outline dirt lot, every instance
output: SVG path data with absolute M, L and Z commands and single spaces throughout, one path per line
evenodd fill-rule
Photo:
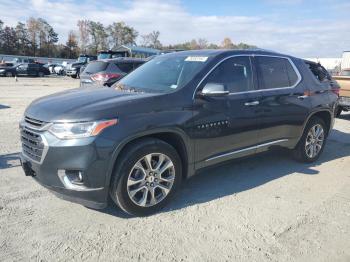
M 112 208 L 96 211 L 58 199 L 22 172 L 17 155 L 20 150 L 18 122 L 26 106 L 35 98 L 73 87 L 78 87 L 78 81 L 66 78 L 20 78 L 18 82 L 11 78 L 0 78 L 0 257 L 0 261 L 65 261 L 69 260 L 158 261 L 350 261 L 350 113 L 337 120 L 322 156 L 316 164 L 296 164 L 286 153 L 274 152 L 235 162 L 208 170 L 186 182 L 176 198 L 164 212 L 145 218 L 131 218 Z

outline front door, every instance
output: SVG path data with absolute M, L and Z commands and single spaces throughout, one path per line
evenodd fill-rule
M 255 146 L 258 140 L 258 128 L 259 124 L 257 116 L 256 107 L 259 100 L 258 92 L 254 92 L 255 86 L 255 80 L 251 64 L 251 60 L 249 56 L 236 56 L 227 59 L 220 63 L 206 78 L 201 84 L 195 96 L 194 105 L 194 129 L 193 136 L 195 143 L 195 152 L 196 168 L 200 168 L 233 158 L 255 153 Z M 198 95 L 206 84 L 216 84 L 223 85 L 228 94 L 221 96 L 204 96 Z

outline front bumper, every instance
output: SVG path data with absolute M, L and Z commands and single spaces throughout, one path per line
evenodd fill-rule
M 108 168 L 110 164 L 110 156 L 114 145 L 112 142 L 100 137 L 96 137 L 72 140 L 59 140 L 47 131 L 39 135 L 43 135 L 47 144 L 46 151 L 42 157 L 41 161 L 36 161 L 23 151 L 20 155 L 21 163 L 26 175 L 31 176 L 40 184 L 56 194 L 57 196 L 66 200 L 78 203 L 88 207 L 99 209 L 107 206 L 108 194 L 109 189 L 107 179 Z M 81 172 L 83 179 L 76 187 L 73 180 L 72 184 L 65 174 L 72 171 L 77 171 Z
M 71 76 L 76 76 L 78 71 L 77 69 L 68 69 L 70 70 L 66 70 L 66 75 Z

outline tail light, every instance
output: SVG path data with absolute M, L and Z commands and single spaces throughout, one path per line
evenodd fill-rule
M 112 78 L 118 78 L 122 75 L 114 73 L 113 73 L 99 73 L 92 75 L 91 78 L 93 81 L 99 81 L 103 82 L 107 81 Z

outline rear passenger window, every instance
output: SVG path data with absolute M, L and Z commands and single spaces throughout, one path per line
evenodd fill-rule
M 313 63 L 307 63 L 308 66 L 310 70 L 317 79 L 321 82 L 323 82 L 331 80 L 331 78 L 327 70 L 319 64 Z
M 206 83 L 213 83 L 222 84 L 226 87 L 224 88 L 231 93 L 243 92 L 252 90 L 254 89 L 253 85 L 251 65 L 250 58 L 246 56 L 236 57 L 230 58 L 224 61 L 212 71 L 206 80 Z
M 259 76 L 259 89 L 269 89 L 289 87 L 294 86 L 298 80 L 298 76 L 288 59 L 284 58 L 274 57 L 257 56 L 256 58 L 257 64 L 257 68 Z
M 117 65 L 121 71 L 125 72 L 123 73 L 128 73 L 133 70 L 133 64 L 131 63 L 117 63 Z

